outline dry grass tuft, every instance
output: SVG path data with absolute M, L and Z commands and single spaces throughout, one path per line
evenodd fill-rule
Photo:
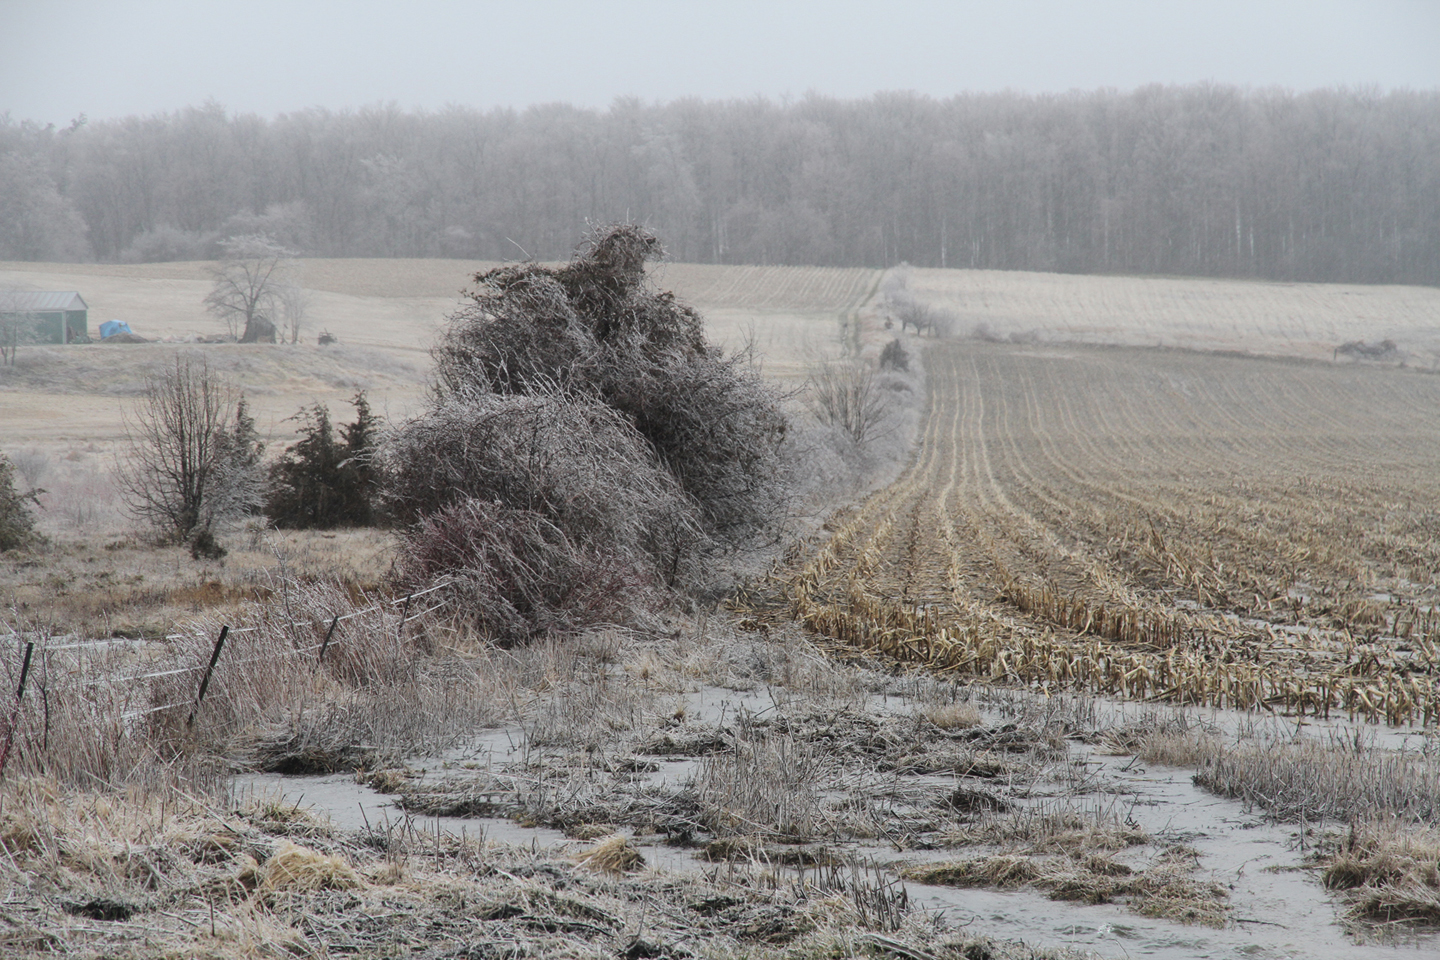
M 1170 846 L 1141 868 L 1117 860 L 1112 853 L 1150 843 L 1151 839 L 1140 827 L 1121 819 L 1114 809 L 1076 809 L 1070 805 L 1043 806 L 992 817 L 950 832 L 945 838 L 950 845 L 986 845 L 996 852 L 960 861 L 903 868 L 900 875 L 918 882 L 955 886 L 1012 889 L 1027 887 L 1043 891 L 1049 899 L 1094 904 L 1122 901 L 1137 913 L 1187 924 L 1223 926 L 1228 916 L 1228 894 L 1222 886 L 1195 876 L 1199 858 L 1189 849 Z
M 287 840 L 282 842 L 276 852 L 261 866 L 261 891 L 267 893 L 351 889 L 362 885 L 360 877 L 351 865 L 336 855 L 323 853 Z
M 1031 855 L 1052 854 L 1076 855 L 1098 851 L 1116 851 L 1150 842 L 1150 838 L 1143 828 L 1125 821 L 1114 807 L 1085 809 L 1066 803 L 1051 805 L 1042 804 L 961 827 L 946 834 L 944 840 L 950 846 L 984 845 L 1010 849 L 1022 849 Z
M 1228 893 L 1221 885 L 1193 877 L 1195 863 L 1163 853 L 1144 869 L 1134 869 L 1107 856 L 1076 852 L 1070 857 L 1041 857 L 1004 853 L 948 863 L 906 867 L 900 871 L 903 877 L 917 882 L 962 887 L 980 887 L 1008 890 L 1030 887 L 1042 891 L 1052 900 L 1097 904 L 1123 900 L 1138 914 L 1184 923 L 1223 927 L 1228 915 Z
M 738 734 L 733 747 L 702 759 L 693 786 L 701 807 L 699 822 L 718 837 L 763 833 L 776 839 L 805 840 L 814 837 L 822 822 L 820 789 L 831 763 L 820 748 L 788 736 L 745 725 Z
M 372 771 L 357 771 L 356 782 L 364 784 L 379 793 L 389 794 L 400 793 L 409 785 L 410 781 L 415 775 L 414 771 L 403 768 L 390 768 Z
M 991 887 L 1001 889 L 1016 889 L 1037 880 L 1042 874 L 1035 861 L 1026 856 L 1002 854 L 949 863 L 906 868 L 901 871 L 903 877 L 922 883 L 963 887 Z
M 644 868 L 647 861 L 626 835 L 617 833 L 600 841 L 593 847 L 581 854 L 576 860 L 581 864 L 600 871 L 617 874 L 636 871 Z
M 1145 762 L 1177 767 L 1198 767 L 1208 757 L 1213 757 L 1220 748 L 1220 740 L 1212 733 L 1198 727 L 1182 732 L 1163 731 L 1144 738 L 1134 752 Z
M 1124 891 L 1129 897 L 1132 908 L 1142 915 L 1184 923 L 1222 927 L 1229 916 L 1228 892 L 1222 885 L 1193 876 L 1198 861 L 1193 852 L 1183 848 L 1172 848 L 1163 852 L 1152 866 L 1137 873 L 1124 883 Z
M 922 709 L 921 716 L 942 730 L 969 729 L 980 725 L 984 720 L 976 705 L 968 703 L 947 704 L 931 705 Z
M 1321 855 L 1323 884 L 1329 889 L 1342 891 L 1350 904 L 1350 917 L 1355 920 L 1440 925 L 1440 831 L 1432 827 L 1421 828 L 1391 820 L 1380 820 L 1353 824 L 1345 838 L 1331 844 Z

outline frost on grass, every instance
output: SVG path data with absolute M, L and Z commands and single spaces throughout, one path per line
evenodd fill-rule
M 1318 860 L 1325 887 L 1342 892 L 1351 921 L 1440 926 L 1440 847 L 1440 831 L 1388 818 L 1352 824 L 1345 835 L 1331 838 L 1322 845 Z
M 405 820 L 354 833 L 336 832 L 301 808 L 267 799 L 227 805 L 151 795 L 126 797 L 64 790 L 41 777 L 8 784 L 15 800 L 0 817 L 0 950 L 6 957 L 95 956 L 113 957 L 394 956 L 745 956 L 763 960 L 791 956 L 850 955 L 859 945 L 881 946 L 896 956 L 1058 957 L 969 935 L 910 908 L 900 890 L 862 872 L 835 870 L 800 884 L 757 873 L 668 876 L 649 873 L 624 837 L 606 838 L 578 858 L 416 830 Z

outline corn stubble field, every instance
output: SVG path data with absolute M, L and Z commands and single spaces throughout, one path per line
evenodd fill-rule
M 8 955 L 205 956 L 1061 957 L 1074 955 L 1405 956 L 1433 948 L 1440 915 L 1440 760 L 1436 759 L 1440 496 L 1440 379 L 1433 375 L 1437 290 L 914 270 L 906 276 L 911 295 L 951 314 L 953 337 L 904 339 L 923 369 L 911 401 L 914 444 L 893 463 L 856 455 L 865 475 L 811 496 L 817 518 L 723 609 L 645 614 L 638 623 L 501 650 L 417 600 L 383 596 L 388 541 L 378 532 L 236 534 L 225 564 L 201 564 L 134 539 L 114 512 L 96 518 L 51 493 L 46 555 L 4 559 L 9 626 L 43 648 L 0 795 L 0 950 Z M 340 333 L 344 349 L 213 346 L 206 351 L 258 398 L 273 444 L 300 402 L 341 401 L 361 384 L 399 415 L 423 393 L 426 343 L 476 263 L 309 261 L 315 327 Z M 756 346 L 767 373 L 797 387 L 814 359 L 848 348 L 872 357 L 888 338 L 879 271 L 665 265 L 654 278 L 705 313 L 713 340 Z M 19 370 L 0 373 L 6 443 L 51 453 L 50 487 L 71 497 L 82 473 L 100 489 L 117 437 L 103 410 L 124 395 L 125 374 L 93 353 L 120 349 L 142 367 L 191 346 L 21 349 Z M 203 264 L 108 267 L 9 264 L 11 282 L 94 284 L 93 317 L 144 308 L 163 337 L 205 332 Z M 193 725 L 194 689 L 222 622 L 235 634 Z M 77 652 L 65 634 L 170 633 L 166 641 Z M 1335 347 L 1394 340 L 1373 363 Z
M 1436 571 L 1440 380 L 1426 374 L 1153 351 L 1011 347 L 969 341 L 934 343 L 926 353 L 930 412 L 914 463 L 901 480 L 834 523 L 835 532 L 790 584 L 793 603 L 806 625 L 828 636 L 972 676 L 1133 698 L 1327 717 L 1336 713 L 1394 725 L 1440 721 L 1433 675 L 1437 664 Z

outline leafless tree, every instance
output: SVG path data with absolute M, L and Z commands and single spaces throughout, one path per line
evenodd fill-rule
M 287 279 L 276 286 L 275 299 L 278 308 L 275 315 L 278 320 L 278 331 L 282 342 L 287 341 L 292 345 L 298 343 L 299 338 L 310 303 L 309 293 L 299 284 L 292 279 Z
M 27 490 L 36 491 L 51 468 L 50 457 L 42 450 L 32 446 L 10 453 L 10 459 L 16 471 L 25 482 Z
M 863 447 L 883 424 L 889 415 L 890 406 L 873 366 L 860 359 L 820 361 L 813 365 L 807 382 L 806 397 L 813 412 L 821 422 L 838 429 L 859 447 Z
M 31 340 L 34 323 L 34 317 L 18 306 L 18 296 L 21 291 L 15 288 L 0 289 L 0 365 L 14 366 L 18 344 Z
M 274 318 L 282 314 L 285 306 L 282 295 L 290 281 L 295 253 L 263 233 L 233 238 L 223 243 L 224 257 L 213 272 L 214 286 L 204 301 L 207 310 L 223 321 L 231 334 L 243 342 L 275 341 L 276 332 Z
M 13 316 L 0 315 L 0 366 L 14 366 L 18 345 L 21 339 L 21 321 Z
M 127 455 L 121 471 L 122 488 L 128 496 L 127 508 L 135 519 L 155 529 L 164 539 L 180 542 L 211 532 L 220 522 L 236 518 L 260 504 L 263 494 L 258 445 L 241 397 L 200 358 L 180 354 L 172 367 L 146 378 L 140 405 L 126 420 Z

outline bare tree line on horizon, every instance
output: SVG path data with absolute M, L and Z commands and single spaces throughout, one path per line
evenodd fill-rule
M 214 102 L 164 115 L 49 127 L 0 117 L 0 259 L 132 261 L 212 259 L 226 239 L 260 233 L 311 256 L 438 257 L 497 260 L 564 258 L 585 222 L 632 219 L 659 233 L 679 261 L 883 267 L 903 261 L 924 266 L 1440 284 L 1440 91 L 1319 90 L 1300 93 L 1200 84 L 1060 95 L 976 94 L 938 100 L 907 93 L 844 101 L 813 95 L 792 102 L 683 100 L 653 105 L 622 99 L 603 112 L 556 104 L 517 110 L 416 112 L 385 105 L 338 113 L 318 108 L 271 118 L 231 114 Z

